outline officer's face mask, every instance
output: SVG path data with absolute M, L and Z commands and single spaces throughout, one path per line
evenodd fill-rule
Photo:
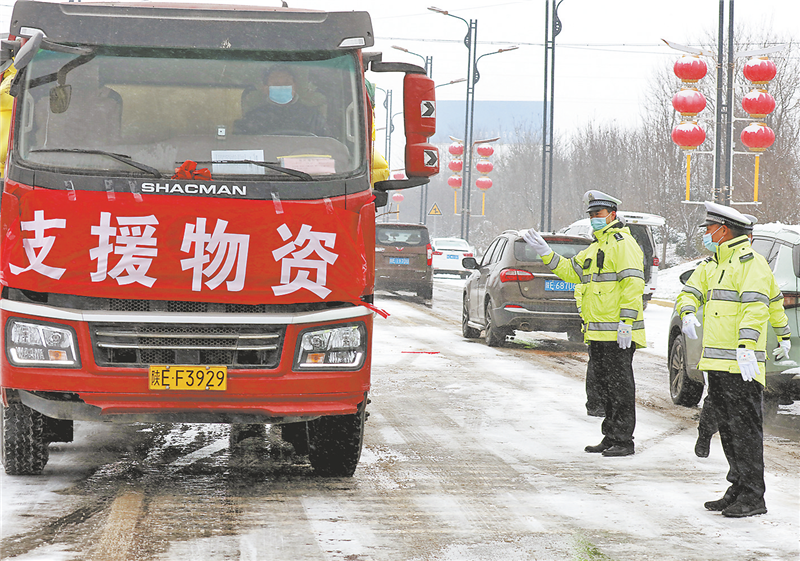
M 291 102 L 293 98 L 293 88 L 290 84 L 289 86 L 269 86 L 269 97 L 271 101 L 277 104 L 287 104 Z
M 606 217 L 594 217 L 589 219 L 592 227 L 593 231 L 597 231 L 603 229 L 607 224 Z
M 721 225 L 718 229 L 713 232 L 704 234 L 702 240 L 704 245 L 711 253 L 716 253 L 720 243 L 712 241 L 712 236 L 722 228 Z

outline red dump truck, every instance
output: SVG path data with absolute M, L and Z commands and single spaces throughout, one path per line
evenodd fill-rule
M 438 171 L 438 152 L 427 140 L 435 131 L 434 85 L 419 66 L 381 61 L 380 54 L 361 51 L 373 45 L 371 21 L 366 12 L 323 12 L 261 7 L 132 3 L 57 3 L 21 0 L 15 3 L 9 35 L 0 46 L 4 90 L 11 107 L 3 126 L 8 146 L 0 211 L 0 315 L 5 348 L 1 360 L 3 463 L 8 474 L 39 474 L 47 463 L 49 442 L 72 440 L 73 421 L 230 423 L 235 428 L 274 423 L 321 476 L 352 476 L 360 457 L 370 385 L 376 208 L 386 204 L 387 191 L 423 185 Z M 403 72 L 407 179 L 373 182 L 372 105 L 367 72 Z

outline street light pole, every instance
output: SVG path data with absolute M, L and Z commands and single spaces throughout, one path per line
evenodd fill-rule
M 477 61 L 485 56 L 518 49 L 517 45 L 489 53 L 477 57 L 477 20 L 472 19 L 468 21 L 445 10 L 429 6 L 429 10 L 461 20 L 468 26 L 468 32 L 464 39 L 464 43 L 468 50 L 467 85 L 465 115 L 465 127 L 464 142 L 465 150 L 463 163 L 465 176 L 464 191 L 462 198 L 461 229 L 461 238 L 469 242 L 469 227 L 471 207 L 471 185 L 473 130 L 474 104 L 474 88 L 480 77 L 477 67 Z
M 562 25 L 557 13 L 558 8 L 563 0 L 546 0 L 544 74 L 544 96 L 542 120 L 542 160 L 541 229 L 547 231 L 552 230 L 552 183 L 554 122 L 554 78 L 555 56 L 555 38 L 561 31 Z M 551 4 L 552 6 L 552 25 L 550 22 Z M 548 93 L 548 65 L 550 72 Z

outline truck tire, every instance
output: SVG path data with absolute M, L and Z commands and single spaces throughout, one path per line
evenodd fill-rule
M 282 439 L 293 446 L 296 455 L 301 456 L 309 455 L 308 422 L 298 422 L 296 423 L 289 423 L 280 425 Z
M 360 458 L 363 441 L 366 399 L 359 412 L 353 415 L 343 415 L 322 417 L 308 423 L 309 443 L 309 460 L 316 474 L 325 477 L 351 477 L 354 473 Z
M 20 403 L 11 403 L 8 407 L 2 406 L 2 461 L 7 475 L 37 475 L 41 473 L 49 459 L 48 443 L 44 436 L 45 426 L 45 416 Z
M 689 407 L 693 407 L 697 405 L 701 399 L 704 385 L 689 378 L 686 365 L 687 362 L 686 357 L 683 336 L 679 334 L 673 341 L 670 348 L 668 362 L 670 395 L 674 404 Z
M 465 338 L 470 339 L 476 339 L 480 337 L 480 330 L 469 326 L 469 317 L 467 297 L 465 293 L 463 296 L 462 313 L 462 334 Z
M 237 446 L 245 440 L 252 438 L 263 440 L 266 436 L 266 426 L 263 424 L 232 424 L 230 429 L 229 440 L 230 446 L 233 447 Z

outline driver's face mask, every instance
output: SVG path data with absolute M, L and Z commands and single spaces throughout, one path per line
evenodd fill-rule
M 293 98 L 293 86 L 289 85 L 290 86 L 269 86 L 269 97 L 272 102 L 283 105 L 291 102 Z

